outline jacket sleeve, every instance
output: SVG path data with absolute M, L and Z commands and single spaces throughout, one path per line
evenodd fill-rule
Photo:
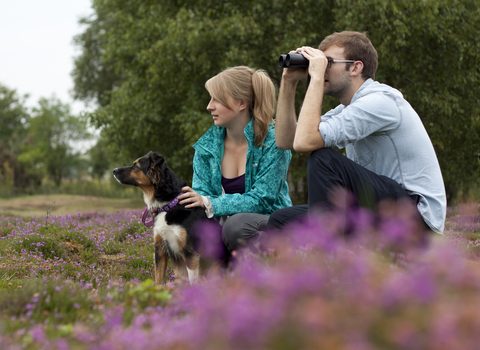
M 192 189 L 202 196 L 206 196 L 211 199 L 217 197 L 222 193 L 216 193 L 219 191 L 215 191 L 213 180 L 213 171 L 212 166 L 213 158 L 209 157 L 205 155 L 201 155 L 201 152 L 195 151 L 193 162 L 193 170 Z
M 282 150 L 277 148 L 275 142 L 273 142 L 265 148 L 267 148 L 256 166 L 259 167 L 250 190 L 243 194 L 225 194 L 214 198 L 210 196 L 214 212 L 214 217 L 219 217 L 238 213 L 247 212 L 266 214 L 270 214 L 276 209 L 274 205 L 279 196 L 286 193 L 288 197 L 288 187 L 286 183 L 287 172 L 291 158 L 291 152 L 288 150 Z

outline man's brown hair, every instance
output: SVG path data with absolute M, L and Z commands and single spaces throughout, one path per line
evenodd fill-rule
M 378 64 L 378 55 L 376 50 L 370 40 L 365 33 L 350 31 L 343 31 L 341 32 L 335 32 L 327 37 L 320 43 L 319 48 L 322 51 L 327 50 L 330 46 L 335 45 L 344 48 L 345 59 L 363 61 L 364 67 L 361 76 L 365 79 L 371 78 L 374 79 Z M 348 70 L 349 65 L 347 65 Z

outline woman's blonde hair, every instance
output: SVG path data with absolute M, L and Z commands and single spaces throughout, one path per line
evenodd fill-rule
M 236 100 L 245 102 L 250 113 L 254 118 L 253 122 L 255 141 L 255 146 L 261 146 L 267 134 L 269 125 L 272 121 L 275 107 L 275 86 L 265 71 L 260 69 L 256 70 L 246 66 L 236 66 L 225 70 L 208 80 L 205 84 L 206 89 L 213 98 L 225 106 L 230 109 L 228 102 L 228 95 Z

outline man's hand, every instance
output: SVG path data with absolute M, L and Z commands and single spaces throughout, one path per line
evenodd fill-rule
M 324 78 L 326 69 L 328 64 L 328 61 L 324 53 L 320 50 L 311 47 L 305 46 L 304 47 L 298 48 L 297 52 L 302 54 L 305 58 L 309 60 L 308 74 L 309 74 L 311 78 Z
M 308 76 L 308 69 L 306 68 L 284 68 L 282 76 L 282 79 L 286 82 L 294 84 L 296 84 L 298 81 L 306 79 Z
M 306 79 L 308 75 L 308 69 L 306 68 L 285 68 L 283 69 L 282 80 L 285 82 L 296 84 L 298 81 Z M 288 53 L 298 53 L 295 51 L 291 51 Z

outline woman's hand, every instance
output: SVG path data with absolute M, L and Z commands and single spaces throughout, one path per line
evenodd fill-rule
M 188 208 L 198 207 L 205 208 L 202 196 L 200 195 L 191 188 L 187 186 L 186 186 L 182 188 L 182 191 L 186 193 L 179 195 L 178 197 L 180 205 L 181 204 L 185 204 L 185 207 Z

